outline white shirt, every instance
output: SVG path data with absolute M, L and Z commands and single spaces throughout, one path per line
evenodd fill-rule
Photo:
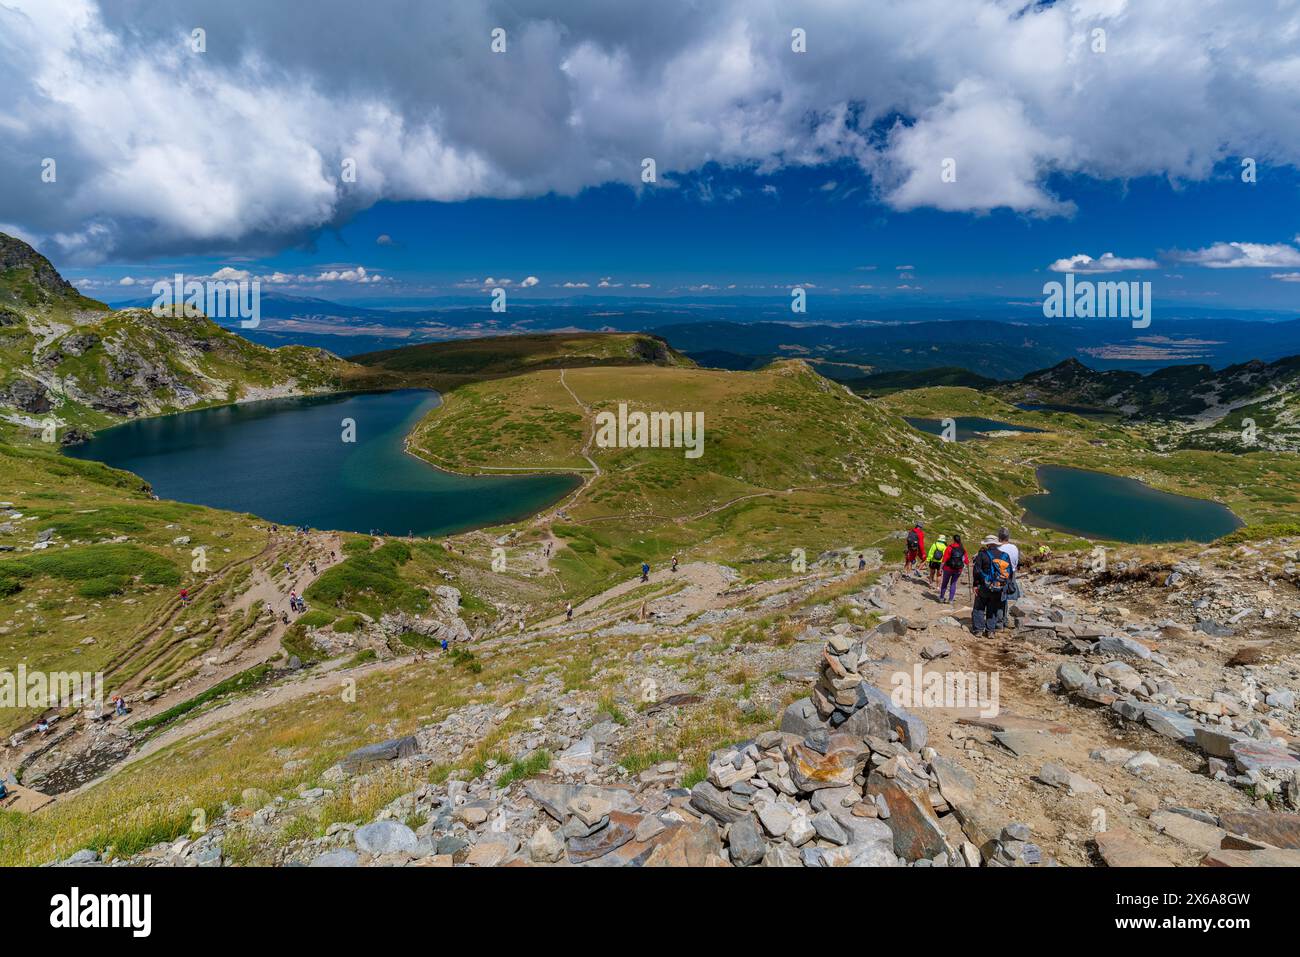
M 1019 555 L 1018 546 L 1010 542 L 1000 543 L 996 546 L 1007 555 L 1014 571 L 1018 569 Z

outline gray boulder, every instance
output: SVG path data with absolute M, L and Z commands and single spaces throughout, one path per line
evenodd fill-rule
M 379 855 L 401 851 L 415 851 L 418 844 L 418 838 L 410 828 L 398 821 L 386 820 L 371 823 L 358 828 L 354 836 L 358 849 L 365 853 Z

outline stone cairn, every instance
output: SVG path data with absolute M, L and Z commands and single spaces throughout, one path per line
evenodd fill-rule
M 996 811 L 975 796 L 973 780 L 960 767 L 926 746 L 926 724 L 900 707 L 858 671 L 867 660 L 865 641 L 836 633 L 824 647 L 819 676 L 810 697 L 792 703 L 783 716 L 780 729 L 710 755 L 707 778 L 692 788 L 689 807 L 720 824 L 730 863 L 742 866 L 1028 866 L 1044 862 L 1025 824 L 999 822 Z

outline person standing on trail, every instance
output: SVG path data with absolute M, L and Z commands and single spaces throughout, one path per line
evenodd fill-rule
M 1005 552 L 999 550 L 997 536 L 989 535 L 982 540 L 982 546 L 973 566 L 974 597 L 971 626 L 973 634 L 989 637 L 1001 627 L 999 616 L 1012 575 L 1011 563 Z
M 945 535 L 940 535 L 935 543 L 930 546 L 926 558 L 929 568 L 929 583 L 933 586 L 938 578 L 942 563 L 942 558 L 947 548 L 947 541 Z
M 1022 597 L 1022 592 L 1018 582 L 1018 568 L 1020 556 L 1018 546 L 1011 542 L 1008 529 L 1004 526 L 998 529 L 998 548 L 1007 555 L 1011 565 L 1011 577 L 1000 613 L 999 620 L 1002 627 L 1008 627 L 1012 624 L 1011 607 L 1012 602 Z
M 179 599 L 183 605 L 187 605 L 189 601 L 189 594 L 187 588 L 181 588 L 179 592 Z
M 572 621 L 573 615 L 573 607 L 571 602 L 566 602 L 566 621 Z
M 858 557 L 857 570 L 860 572 L 865 570 L 866 564 L 865 558 L 863 554 L 859 552 Z
M 914 571 L 914 566 L 924 558 L 925 552 L 924 530 L 922 523 L 918 522 L 906 533 L 906 552 L 904 570 L 904 574 Z M 919 575 L 919 568 L 915 572 Z
M 671 567 L 671 572 L 676 572 L 678 568 L 678 557 L 674 554 L 672 558 Z
M 940 583 L 939 600 L 950 604 L 955 603 L 955 593 L 965 568 L 970 563 L 959 534 L 954 534 L 951 541 L 943 551 L 941 558 L 942 577 Z
M 650 571 L 650 564 L 643 562 L 641 568 L 641 582 L 647 582 Z

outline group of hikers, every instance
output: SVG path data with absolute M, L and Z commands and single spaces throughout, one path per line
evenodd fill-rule
M 972 593 L 971 629 L 974 634 L 987 636 L 1009 626 L 1011 603 L 1022 595 L 1016 575 L 1020 564 L 1020 549 L 1011 541 L 1008 529 L 1002 526 L 995 535 L 985 536 L 972 560 L 959 534 L 941 535 L 927 549 L 923 523 L 917 522 L 906 534 L 906 552 L 904 562 L 904 574 L 922 575 L 922 565 L 928 566 L 930 585 L 938 584 L 938 601 L 949 604 L 955 604 L 957 588 L 966 569 L 970 569 L 969 581 Z

